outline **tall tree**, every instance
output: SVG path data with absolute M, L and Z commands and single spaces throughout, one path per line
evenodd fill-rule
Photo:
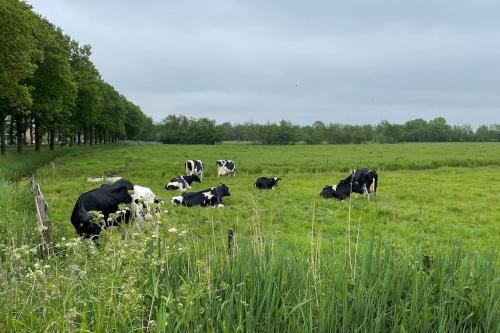
M 31 105 L 32 101 L 28 86 L 25 80 L 31 76 L 36 69 L 35 60 L 40 57 L 40 52 L 38 51 L 33 33 L 35 26 L 35 17 L 28 5 L 23 2 L 16 0 L 0 0 L 0 121 L 1 153 L 5 155 L 5 119 L 8 114 L 13 115 Z
M 91 51 L 91 47 L 87 45 L 80 47 L 77 42 L 72 42 L 71 64 L 78 88 L 75 102 L 71 118 L 72 130 L 77 134 L 78 144 L 82 135 L 85 143 L 89 142 L 91 132 L 96 122 L 98 112 L 101 106 L 102 101 L 102 97 L 100 93 L 100 77 L 99 73 L 93 64 L 90 59 Z
M 65 124 L 76 96 L 76 85 L 70 63 L 70 40 L 57 28 L 44 19 L 39 18 L 39 28 L 37 36 L 39 45 L 43 51 L 43 58 L 33 76 L 31 83 L 33 87 L 33 99 L 32 116 L 35 121 L 35 150 L 39 151 L 43 132 L 48 130 L 50 141 L 50 149 L 54 149 L 54 143 L 57 131 Z

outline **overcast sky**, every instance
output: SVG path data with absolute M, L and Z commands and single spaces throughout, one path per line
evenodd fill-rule
M 451 123 L 465 124 L 500 123 L 500 0 L 466 0 L 307 1 L 231 0 L 191 1 L 59 0 L 31 0 L 33 8 L 82 44 L 90 44 L 93 49 L 92 58 L 104 79 L 157 121 L 172 113 L 235 122 L 252 121 L 262 123 L 284 119 L 301 124 L 309 124 L 315 121 L 364 124 L 386 120 L 400 122 L 416 118 L 432 119 L 442 115 Z

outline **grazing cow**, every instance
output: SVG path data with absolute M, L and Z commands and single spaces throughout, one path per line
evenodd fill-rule
M 191 189 L 191 184 L 194 182 L 201 182 L 200 178 L 196 175 L 193 175 L 189 176 L 179 176 L 171 179 L 170 181 L 165 187 L 166 190 L 179 190 L 183 192 L 187 190 L 187 189 Z
M 195 175 L 199 176 L 199 177 L 202 182 L 203 178 L 203 164 L 201 160 L 186 160 L 185 165 L 186 175 L 190 176 L 191 175 Z
M 105 185 L 101 187 L 82 194 L 78 199 L 73 210 L 71 217 L 71 221 L 78 235 L 87 238 L 93 238 L 97 239 L 101 231 L 102 227 L 106 227 L 113 225 L 113 221 L 109 221 L 109 215 L 113 213 L 123 214 L 124 221 L 128 223 L 130 216 L 129 210 L 119 211 L 119 204 L 128 204 L 132 202 L 132 196 L 128 193 L 134 189 L 133 184 L 122 179 L 108 185 Z M 104 218 L 106 223 L 102 226 L 94 221 L 98 217 Z M 93 212 L 100 212 L 101 216 L 97 216 Z M 115 223 L 119 222 L 117 218 Z
M 320 194 L 323 198 L 335 198 L 339 200 L 343 200 L 351 196 L 352 193 L 367 194 L 368 199 L 370 198 L 370 194 L 376 194 L 378 185 L 378 175 L 376 171 L 365 168 L 355 170 L 346 178 L 337 185 L 326 185 L 322 190 Z
M 216 164 L 217 166 L 217 173 L 218 177 L 223 176 L 230 175 L 235 176 L 235 174 L 236 170 L 234 161 L 230 160 L 217 160 Z
M 145 187 L 137 185 L 134 185 L 133 192 L 131 196 L 132 200 L 131 207 L 132 213 L 135 221 L 139 227 L 142 228 L 142 225 L 145 220 L 150 220 L 154 217 L 151 213 L 151 204 L 157 204 L 157 206 L 154 213 L 157 218 L 160 214 L 160 207 L 163 201 L 154 194 L 150 188 Z
M 282 179 L 278 177 L 269 178 L 263 177 L 257 179 L 254 185 L 257 189 L 274 189 L 275 186 L 278 186 L 278 182 Z
M 230 196 L 229 188 L 225 184 L 221 184 L 220 186 L 212 188 L 197 192 L 185 193 L 179 196 L 173 197 L 171 201 L 172 205 L 180 205 L 190 207 L 197 205 L 203 206 L 224 207 L 223 202 L 223 197 Z

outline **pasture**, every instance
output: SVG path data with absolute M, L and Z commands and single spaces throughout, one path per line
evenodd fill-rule
M 500 232 L 500 207 L 497 189 L 500 182 L 500 145 L 493 143 L 462 144 L 411 144 L 389 145 L 297 146 L 220 145 L 216 146 L 140 145 L 97 147 L 58 156 L 54 175 L 49 164 L 37 168 L 30 153 L 19 158 L 7 157 L 27 170 L 34 169 L 50 207 L 56 255 L 41 259 L 33 248 L 37 241 L 32 203 L 20 173 L 0 160 L 0 173 L 5 178 L 19 178 L 17 183 L 1 181 L 0 223 L 1 243 L 0 305 L 10 311 L 0 322 L 1 331 L 44 330 L 120 331 L 133 328 L 142 331 L 400 331 L 494 331 L 499 329 L 500 293 L 498 280 Z M 88 183 L 86 178 L 116 173 L 136 184 L 149 187 L 165 201 L 160 218 L 140 232 L 129 226 L 104 232 L 98 248 L 77 239 L 69 219 L 74 203 L 80 194 L 100 185 Z M 179 192 L 166 192 L 163 187 L 173 177 L 184 173 L 184 160 L 201 159 L 205 164 L 204 182 L 192 185 L 194 191 L 225 183 L 231 191 L 223 209 L 172 207 L 168 202 Z M 378 169 L 380 177 L 378 195 L 368 202 L 364 197 L 342 202 L 320 198 L 319 193 L 325 184 L 335 184 L 347 175 L 350 169 L 365 166 Z M 216 178 L 215 160 L 223 158 L 234 159 L 237 167 L 236 177 Z M 275 191 L 256 191 L 252 183 L 260 176 L 279 176 L 283 178 Z M 227 258 L 226 237 L 229 227 L 236 231 L 236 246 L 233 260 Z

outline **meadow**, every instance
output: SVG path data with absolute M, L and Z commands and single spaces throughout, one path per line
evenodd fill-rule
M 30 153 L 0 160 L 0 264 L 0 306 L 7 310 L 0 322 L 0 330 L 5 331 L 207 331 L 301 331 L 419 331 L 498 331 L 500 304 L 499 276 L 500 210 L 497 188 L 500 181 L 500 145 L 495 143 L 283 146 L 237 145 L 198 146 L 166 145 L 131 145 L 62 150 L 40 157 Z M 98 247 L 78 239 L 68 218 L 78 195 L 99 185 L 88 183 L 86 178 L 116 173 L 135 183 L 149 187 L 166 202 L 159 220 L 140 231 L 131 226 L 105 231 Z M 175 192 L 166 192 L 163 187 L 171 177 L 182 174 L 184 160 L 194 158 L 204 160 L 206 170 L 203 183 L 194 185 L 192 190 L 201 190 L 224 182 L 232 193 L 223 209 L 173 207 L 168 204 Z M 380 177 L 379 193 L 369 201 L 362 197 L 342 202 L 319 198 L 319 193 L 325 184 L 335 184 L 352 169 L 364 166 L 378 169 Z M 26 185 L 32 172 L 41 184 L 53 223 L 54 255 L 42 258 L 36 249 L 38 242 L 32 203 Z M 216 178 L 215 160 L 223 158 L 234 159 L 238 169 L 236 177 Z M 283 178 L 276 191 L 258 191 L 253 188 L 255 177 L 276 175 Z M 226 237 L 229 227 L 236 231 L 236 246 L 232 258 L 227 255 Z M 55 174 L 48 163 L 55 159 Z

